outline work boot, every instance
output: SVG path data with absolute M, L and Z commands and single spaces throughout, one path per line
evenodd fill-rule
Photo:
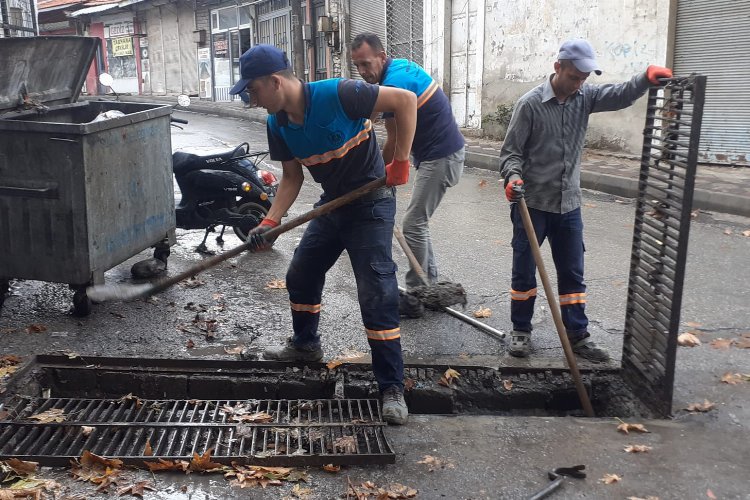
M 588 336 L 572 344 L 572 349 L 575 354 L 580 357 L 593 362 L 603 362 L 608 361 L 610 357 L 607 351 L 601 348 L 597 347 L 595 343 Z
M 421 318 L 424 314 L 424 306 L 418 297 L 408 292 L 403 292 L 399 291 L 399 312 L 400 316 L 404 316 L 410 318 Z
M 508 350 L 509 354 L 515 357 L 520 357 L 524 358 L 529 356 L 530 352 L 530 342 L 531 332 L 523 331 L 513 330 L 511 334 L 511 341 Z
M 284 345 L 270 347 L 265 350 L 263 354 L 264 359 L 292 362 L 296 361 L 311 362 L 320 362 L 323 358 L 323 351 L 320 345 L 300 347 L 294 345 L 290 336 Z
M 397 386 L 389 386 L 382 394 L 382 402 L 383 418 L 387 423 L 397 425 L 405 425 L 408 419 L 408 408 L 405 401 L 402 390 Z

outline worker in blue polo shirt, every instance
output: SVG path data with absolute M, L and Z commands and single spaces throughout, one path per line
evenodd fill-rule
M 395 59 L 388 57 L 378 36 L 372 33 L 363 33 L 356 36 L 351 45 L 352 62 L 364 80 L 369 83 L 409 90 L 417 96 L 417 126 L 411 152 L 417 170 L 410 201 L 403 220 L 403 233 L 417 260 L 431 282 L 437 281 L 438 272 L 429 230 L 429 220 L 437 208 L 448 188 L 457 184 L 463 171 L 464 163 L 464 139 L 455 121 L 448 98 L 429 74 L 417 64 L 405 59 Z M 383 146 L 383 157 L 387 163 L 393 158 L 398 131 L 396 122 L 390 114 L 384 114 L 387 138 Z M 419 304 L 403 295 L 401 309 L 406 316 L 419 317 Z M 411 268 L 406 275 L 406 289 L 423 285 L 417 269 Z
M 407 183 L 409 173 L 409 154 L 415 130 L 417 99 L 411 92 L 371 85 L 361 81 L 334 79 L 305 83 L 296 78 L 283 51 L 271 45 L 256 45 L 240 57 L 241 79 L 229 92 L 235 94 L 247 89 L 252 103 L 268 110 L 267 133 L 271 159 L 282 162 L 283 173 L 274 202 L 266 218 L 251 233 L 252 251 L 268 249 L 271 243 L 261 236 L 276 225 L 298 196 L 304 177 L 303 164 L 324 190 L 317 206 L 385 175 L 386 186 L 332 212 L 311 220 L 292 258 L 286 277 L 294 332 L 284 345 L 267 349 L 264 354 L 265 359 L 320 362 L 323 356 L 318 328 L 325 275 L 346 249 L 355 275 L 362 318 L 371 350 L 373 371 L 383 398 L 383 419 L 392 424 L 406 424 L 408 411 L 403 395 L 403 364 L 400 337 L 396 268 L 391 252 L 396 203 L 394 186 Z M 376 112 L 391 112 L 399 126 L 391 161 L 385 166 L 369 117 Z

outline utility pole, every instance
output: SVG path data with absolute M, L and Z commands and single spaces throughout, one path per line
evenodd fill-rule
M 298 78 L 306 81 L 304 57 L 305 45 L 303 38 L 302 27 L 305 21 L 302 16 L 301 0 L 291 0 L 290 5 L 291 3 L 292 30 L 291 34 L 292 40 L 293 64 L 294 72 Z

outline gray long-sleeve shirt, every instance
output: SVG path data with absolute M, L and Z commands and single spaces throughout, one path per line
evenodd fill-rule
M 567 213 L 581 206 L 580 174 L 580 162 L 590 113 L 612 111 L 628 107 L 647 91 L 649 84 L 645 73 L 634 76 L 630 81 L 619 84 L 585 85 L 562 104 L 556 98 L 551 83 L 551 77 L 519 99 L 512 116 L 500 156 L 500 170 L 506 181 L 515 173 L 524 180 L 525 196 L 528 207 L 552 213 Z

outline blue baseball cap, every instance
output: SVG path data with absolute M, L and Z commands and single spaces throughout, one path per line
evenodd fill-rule
M 583 73 L 589 73 L 593 72 L 600 76 L 602 73 L 596 61 L 593 47 L 585 39 L 572 39 L 562 43 L 558 56 L 558 60 L 568 60 L 572 61 L 576 68 Z
M 260 44 L 254 46 L 241 55 L 240 60 L 240 67 L 241 79 L 232 88 L 229 93 L 233 95 L 241 93 L 253 79 L 273 74 L 291 68 L 290 64 L 285 52 L 272 45 L 264 44 Z

